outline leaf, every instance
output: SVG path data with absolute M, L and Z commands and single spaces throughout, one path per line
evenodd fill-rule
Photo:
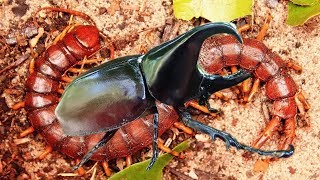
M 300 6 L 295 4 L 291 2 L 289 2 L 288 16 L 287 23 L 288 24 L 294 26 L 301 25 L 307 21 L 309 19 L 319 14 L 320 14 L 320 3 L 317 3 L 313 5 L 309 6 Z
M 134 164 L 117 173 L 110 177 L 110 180 L 134 180 L 138 179 L 151 180 L 161 180 L 163 175 L 162 169 L 169 163 L 170 159 L 171 161 L 174 157 L 174 156 L 170 154 L 164 154 L 158 158 L 153 167 L 148 171 L 146 169 L 149 164 L 150 160 L 151 159 L 138 163 Z M 181 152 L 189 147 L 189 143 L 191 143 L 187 140 L 178 145 L 172 150 L 174 150 L 178 152 Z
M 196 18 L 201 17 L 205 18 L 212 22 L 223 21 L 230 21 L 237 18 L 252 14 L 252 8 L 253 0 L 173 0 L 173 4 L 174 14 L 176 18 L 186 20 L 190 20 L 194 17 Z
M 297 5 L 306 6 L 312 5 L 318 3 L 320 3 L 320 0 L 290 0 L 291 2 Z

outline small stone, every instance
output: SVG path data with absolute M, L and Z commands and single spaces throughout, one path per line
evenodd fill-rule
M 198 177 L 194 170 L 193 169 L 187 174 L 193 179 L 198 179 Z

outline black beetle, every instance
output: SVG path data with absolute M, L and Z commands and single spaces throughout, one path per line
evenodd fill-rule
M 215 34 L 222 33 L 227 33 L 233 35 L 241 42 L 243 42 L 235 27 L 229 23 L 210 23 L 197 27 L 179 36 L 174 39 L 152 49 L 146 55 L 138 55 L 119 58 L 101 65 L 92 69 L 78 77 L 67 87 L 55 112 L 64 131 L 67 135 L 85 135 L 103 131 L 107 133 L 98 144 L 91 150 L 86 155 L 82 160 L 75 168 L 77 168 L 90 158 L 93 153 L 107 142 L 113 135 L 118 128 L 144 115 L 152 113 L 154 117 L 153 156 L 148 168 L 151 168 L 158 156 L 157 142 L 158 136 L 158 113 L 155 104 L 156 100 L 174 107 L 185 125 L 210 135 L 214 141 L 217 136 L 226 142 L 227 148 L 231 145 L 239 149 L 243 149 L 265 155 L 272 155 L 278 157 L 289 157 L 293 152 L 293 145 L 289 150 L 277 151 L 263 151 L 241 144 L 229 134 L 218 130 L 191 119 L 190 114 L 185 111 L 184 104 L 187 100 L 196 99 L 202 102 L 206 102 L 209 96 L 213 93 L 222 89 L 236 85 L 252 75 L 248 72 L 241 70 L 235 74 L 227 76 L 213 75 L 206 73 L 197 63 L 199 53 L 201 46 L 205 39 Z

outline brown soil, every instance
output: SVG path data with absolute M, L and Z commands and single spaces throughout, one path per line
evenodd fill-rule
M 190 149 L 185 152 L 185 159 L 174 159 L 165 170 L 165 179 L 320 179 L 320 126 L 318 122 L 320 110 L 318 93 L 320 89 L 320 76 L 317 71 L 320 67 L 320 24 L 320 17 L 313 18 L 303 26 L 291 27 L 285 24 L 287 9 L 287 1 L 272 1 L 256 0 L 254 8 L 253 27 L 252 31 L 244 33 L 244 37 L 255 37 L 268 13 L 273 17 L 264 43 L 284 59 L 293 61 L 303 66 L 303 72 L 299 74 L 292 72 L 291 74 L 296 83 L 305 93 L 312 108 L 303 116 L 297 116 L 297 126 L 296 137 L 294 141 L 295 153 L 292 157 L 271 162 L 268 168 L 263 168 L 265 157 L 261 157 L 255 154 L 249 155 L 234 149 L 226 150 L 224 143 L 219 140 L 212 142 L 206 135 L 200 134 L 196 135 Z M 31 19 L 32 15 L 40 6 L 38 0 L 2 0 L 0 8 L 0 71 L 4 70 L 0 75 L 0 179 L 40 179 L 45 177 L 58 178 L 57 174 L 69 172 L 76 161 L 57 152 L 51 153 L 42 161 L 36 159 L 46 146 L 43 138 L 34 133 L 22 140 L 18 138 L 19 133 L 30 126 L 23 108 L 15 111 L 10 108 L 23 99 L 25 92 L 24 86 L 32 53 L 27 43 L 35 34 L 35 27 Z M 171 32 L 177 27 L 177 33 L 181 34 L 199 22 L 195 20 L 188 22 L 175 20 L 172 13 L 172 2 L 168 0 L 159 1 L 155 0 L 149 1 L 144 0 L 138 1 L 133 0 L 119 1 L 62 1 L 49 0 L 41 2 L 41 7 L 48 6 L 66 7 L 86 13 L 96 22 L 97 26 L 114 44 L 116 57 L 142 53 L 159 44 L 165 39 L 170 39 L 165 32 L 163 37 L 165 27 L 170 28 L 173 23 L 177 23 L 181 26 L 174 26 Z M 269 120 L 265 118 L 263 111 L 265 104 L 269 104 L 263 89 L 255 96 L 254 101 L 246 105 L 241 105 L 232 100 L 227 102 L 216 99 L 213 103 L 222 110 L 223 115 L 215 119 L 204 115 L 200 116 L 210 125 L 233 134 L 239 141 L 250 145 Z M 51 39 L 68 24 L 69 15 L 59 13 L 41 12 L 36 19 L 40 25 L 45 25 L 46 37 Z M 276 135 L 263 147 L 267 149 L 275 149 L 280 135 Z M 36 46 L 35 52 L 41 53 L 48 45 L 43 37 Z M 96 178 L 103 178 L 104 174 L 101 167 L 98 167 Z M 262 167 L 261 172 L 253 170 L 257 166 Z M 75 22 L 82 22 L 80 18 L 76 18 Z M 90 178 L 91 174 L 83 177 L 83 179 Z M 86 167 L 91 167 L 93 162 L 86 165 Z

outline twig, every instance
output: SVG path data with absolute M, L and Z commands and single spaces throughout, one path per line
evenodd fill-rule
M 16 61 L 12 63 L 8 66 L 1 70 L 0 69 L 0 74 L 1 74 L 9 70 L 14 67 L 18 66 L 19 65 L 29 58 L 30 56 L 30 54 L 24 54 L 26 55 L 21 55 L 23 56 L 18 57 Z

